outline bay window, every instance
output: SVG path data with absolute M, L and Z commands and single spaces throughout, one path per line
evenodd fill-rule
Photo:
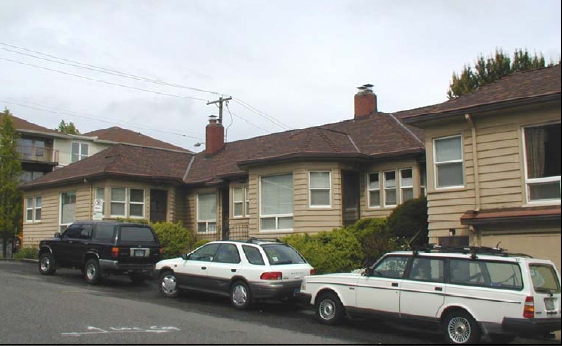
M 309 203 L 310 207 L 331 207 L 331 172 L 309 172 L 309 187 L 310 185 L 309 194 Z
M 397 203 L 397 192 L 396 175 L 396 171 L 388 171 L 384 173 L 384 202 L 385 206 L 395 206 Z
M 401 203 L 403 203 L 411 199 L 413 199 L 414 195 L 413 194 L 413 182 L 412 169 L 404 169 L 400 170 L 400 183 L 401 199 Z
M 369 203 L 369 207 L 379 207 L 381 206 L 380 195 L 380 182 L 379 173 L 372 173 L 368 175 L 368 189 Z
M 205 193 L 197 195 L 197 233 L 216 233 L 216 213 L 217 201 L 215 193 Z
M 115 188 L 111 188 L 110 213 L 112 217 L 126 217 L 140 218 L 144 217 L 144 202 L 145 204 L 144 189 Z

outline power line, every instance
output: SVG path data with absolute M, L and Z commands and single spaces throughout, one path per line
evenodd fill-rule
M 234 116 L 243 120 L 250 125 L 251 125 L 269 134 L 271 134 L 271 132 L 260 127 L 250 122 L 246 119 L 235 113 L 232 113 L 229 108 L 228 104 L 227 102 L 226 107 L 228 111 L 231 116 L 234 115 Z
M 268 120 L 274 124 L 284 129 L 290 130 L 292 128 L 273 117 L 259 110 L 245 102 L 237 98 L 234 98 L 233 101 L 239 104 L 245 108 L 259 115 Z

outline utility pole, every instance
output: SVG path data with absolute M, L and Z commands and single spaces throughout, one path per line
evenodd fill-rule
M 222 123 L 222 119 L 223 103 L 224 101 L 228 101 L 232 99 L 230 96 L 226 98 L 220 97 L 219 96 L 219 100 L 213 101 L 208 102 L 207 105 L 218 103 L 219 105 L 219 117 L 218 121 L 221 125 Z

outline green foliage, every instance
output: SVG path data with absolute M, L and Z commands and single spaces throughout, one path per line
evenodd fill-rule
M 155 231 L 163 247 L 163 259 L 178 257 L 182 254 L 187 253 L 193 244 L 194 240 L 193 234 L 186 228 L 185 228 L 181 222 L 172 223 L 166 222 L 159 222 L 150 224 Z
M 421 198 L 410 200 L 396 207 L 387 219 L 387 224 L 389 235 L 390 237 L 401 238 L 409 242 L 414 236 L 415 238 L 410 245 L 420 245 L 427 244 L 428 240 L 428 222 L 427 201 L 426 197 L 421 197 Z
M 468 64 L 464 66 L 460 74 L 453 72 L 452 79 L 447 95 L 449 99 L 470 93 L 476 90 L 480 87 L 494 82 L 499 79 L 517 71 L 522 71 L 554 65 L 553 61 L 547 65 L 542 54 L 530 56 L 527 50 L 519 49 L 515 49 L 512 60 L 502 49 L 496 49 L 494 55 L 486 58 L 481 54 L 477 59 L 472 69 Z
M 14 253 L 13 258 L 16 259 L 38 259 L 38 249 L 35 247 L 24 247 L 18 250 L 18 252 Z
M 66 123 L 64 120 L 60 120 L 62 121 L 60 122 L 58 128 L 54 129 L 60 132 L 68 134 L 78 135 L 81 133 L 80 132 L 75 126 L 73 122 Z

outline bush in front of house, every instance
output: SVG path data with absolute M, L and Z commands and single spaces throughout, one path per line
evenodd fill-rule
M 17 252 L 13 254 L 13 258 L 16 259 L 38 259 L 38 249 L 35 247 L 22 247 Z
M 401 238 L 412 246 L 424 245 L 428 243 L 428 222 L 427 199 L 425 196 L 417 199 L 409 200 L 395 208 L 392 213 L 388 216 L 387 223 L 388 231 L 391 237 Z
M 150 223 L 150 225 L 155 231 L 161 243 L 163 250 L 162 259 L 165 259 L 177 257 L 189 251 L 192 247 L 195 239 L 192 233 L 180 222 L 173 223 L 167 222 L 159 222 L 155 223 Z

